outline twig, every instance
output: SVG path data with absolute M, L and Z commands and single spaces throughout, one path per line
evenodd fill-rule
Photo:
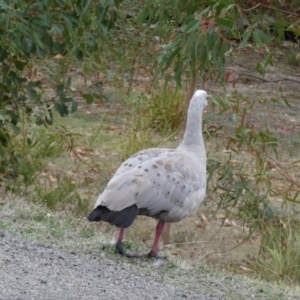
M 281 77 L 277 79 L 273 80 L 267 80 L 261 77 L 255 75 L 243 73 L 241 73 L 237 75 L 239 76 L 237 77 L 241 76 L 246 77 L 250 77 L 255 78 L 262 81 L 267 83 L 271 83 L 283 81 L 290 81 L 300 83 L 300 80 L 295 79 L 291 78 Z
M 130 73 L 130 76 L 128 82 L 129 82 L 128 91 L 128 95 L 131 91 L 133 82 L 133 78 L 135 73 L 136 59 L 136 57 L 134 57 L 132 61 L 132 69 Z
M 287 181 L 291 183 L 299 189 L 300 189 L 300 184 L 295 179 L 290 176 L 291 172 L 284 167 L 277 161 L 271 157 L 269 155 L 265 154 L 265 158 L 271 166 L 277 170 L 279 174 L 281 174 Z
M 191 99 L 194 93 L 196 84 L 196 73 L 194 73 L 189 85 L 189 88 L 186 101 L 187 105 L 187 107 L 188 107 L 190 99 Z
M 256 9 L 261 6 L 268 9 L 281 12 L 286 14 L 295 16 L 299 17 L 300 15 L 298 14 L 287 11 L 282 10 L 278 8 L 268 6 L 262 3 L 260 3 L 256 4 L 254 7 L 247 9 L 243 9 L 239 6 L 237 7 L 239 7 L 241 11 L 245 12 L 249 12 L 255 9 Z

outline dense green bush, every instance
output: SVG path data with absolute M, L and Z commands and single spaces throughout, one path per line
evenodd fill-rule
M 70 90 L 72 78 L 64 74 L 55 82 L 44 83 L 40 80 L 28 78 L 28 73 L 32 71 L 32 60 L 42 60 L 46 63 L 58 54 L 63 55 L 74 54 L 79 62 L 88 53 L 96 50 L 99 44 L 107 34 L 108 30 L 114 25 L 117 15 L 116 7 L 120 1 L 100 1 L 96 3 L 89 0 L 76 0 L 71 1 L 59 0 L 31 2 L 15 0 L 16 1 L 0 1 L 0 37 L 1 41 L 0 48 L 0 170 L 4 177 L 16 176 L 16 166 L 18 159 L 10 148 L 10 141 L 12 136 L 19 133 L 18 124 L 23 113 L 36 116 L 36 123 L 48 125 L 52 123 L 52 106 L 56 109 L 62 117 L 77 110 L 76 94 Z M 82 97 L 90 104 L 94 99 L 94 94 L 83 94 Z M 45 95 L 45 84 L 53 89 L 54 93 L 51 97 Z

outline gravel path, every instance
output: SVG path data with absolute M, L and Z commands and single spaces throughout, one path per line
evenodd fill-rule
M 279 290 L 273 294 L 274 290 L 271 286 L 260 286 L 253 282 L 238 277 L 234 278 L 230 276 L 224 277 L 214 277 L 205 272 L 189 274 L 189 272 L 170 276 L 168 272 L 162 272 L 163 268 L 147 267 L 144 263 L 122 261 L 117 259 L 111 261 L 104 258 L 92 256 L 82 257 L 59 249 L 54 247 L 32 242 L 13 236 L 3 230 L 0 234 L 0 300 L 55 299 L 128 299 L 132 300 L 151 299 L 286 299 L 300 299 L 298 295 L 292 295 L 283 290 Z M 194 284 L 182 287 L 182 283 L 188 280 Z
M 155 279 L 150 275 L 141 274 L 116 263 L 103 263 L 95 259 L 90 260 L 73 255 L 45 245 L 32 243 L 27 241 L 12 237 L 7 233 L 1 232 L 0 265 L 0 282 L 1 300 L 32 299 L 127 299 L 181 299 L 185 298 L 190 299 L 218 299 L 215 297 L 206 297 L 195 292 L 189 291 L 184 291 L 178 288 L 166 285 L 160 282 L 160 278 Z

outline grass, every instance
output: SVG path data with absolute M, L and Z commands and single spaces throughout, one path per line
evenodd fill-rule
M 280 224 L 276 226 L 267 226 L 266 230 L 268 231 L 261 244 L 260 256 L 252 261 L 250 264 L 255 268 L 256 272 L 265 278 L 278 282 L 282 281 L 289 284 L 294 283 L 300 283 L 300 255 L 299 251 L 300 243 L 300 238 L 299 229 L 299 225 L 294 222 L 280 220 Z
M 294 67 L 299 67 L 300 65 L 300 52 L 298 48 L 298 51 L 293 49 L 291 50 L 290 50 L 288 54 L 286 59 L 288 64 Z

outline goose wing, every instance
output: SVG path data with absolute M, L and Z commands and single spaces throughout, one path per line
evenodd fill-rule
M 131 157 L 121 165 L 116 174 L 110 181 L 104 191 L 99 197 L 96 203 L 95 207 L 102 205 L 113 211 L 120 211 L 132 205 L 137 205 L 138 209 L 146 209 L 149 215 L 156 215 L 162 212 L 177 212 L 177 218 L 182 218 L 178 215 L 180 211 L 183 217 L 191 212 L 191 205 L 194 210 L 201 202 L 204 196 L 203 189 L 205 190 L 206 176 L 205 163 L 203 164 L 200 159 L 195 159 L 189 155 L 178 150 L 162 149 L 150 149 L 146 151 L 142 151 Z M 200 197 L 201 199 L 195 199 Z

